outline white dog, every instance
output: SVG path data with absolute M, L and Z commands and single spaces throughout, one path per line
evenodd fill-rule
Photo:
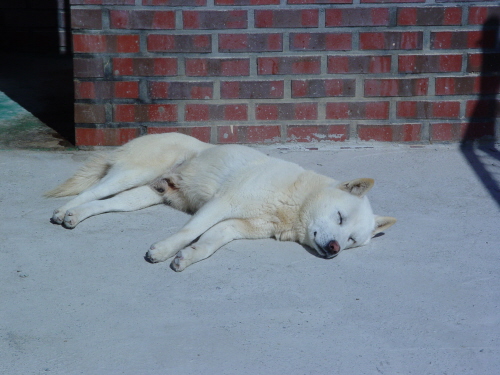
M 114 211 L 131 211 L 162 203 L 194 215 L 182 229 L 165 240 L 152 245 L 145 257 L 150 263 L 162 262 L 176 255 L 170 266 L 176 271 L 181 271 L 191 264 L 209 257 L 222 246 L 236 239 L 250 239 L 273 238 L 283 241 L 295 241 L 314 251 L 323 258 L 333 258 L 344 249 L 367 244 L 373 236 L 394 224 L 396 218 L 375 216 L 365 194 L 374 185 L 374 180 L 365 178 L 341 183 L 325 176 L 306 170 L 295 164 L 267 156 L 251 148 L 235 145 L 214 146 L 178 133 L 142 136 L 107 154 L 94 157 L 73 176 L 61 185 L 45 194 L 49 197 L 59 197 L 79 194 L 75 198 L 54 212 L 51 222 L 73 228 L 84 219 L 97 214 Z

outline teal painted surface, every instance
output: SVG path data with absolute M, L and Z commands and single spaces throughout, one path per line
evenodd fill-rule
M 48 135 L 54 132 L 37 118 L 6 95 L 0 91 L 0 148 L 22 147 L 26 146 L 38 148 L 44 148 L 47 141 L 52 142 L 54 137 Z
M 38 126 L 43 123 L 22 107 L 19 104 L 12 100 L 6 95 L 0 91 L 0 128 L 3 130 L 7 130 L 4 128 L 9 128 L 16 127 L 20 126 L 24 128 Z

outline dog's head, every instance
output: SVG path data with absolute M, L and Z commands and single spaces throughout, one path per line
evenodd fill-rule
M 324 189 L 312 199 L 307 210 L 307 219 L 308 223 L 305 244 L 315 250 L 321 257 L 329 259 L 338 255 L 342 250 L 367 244 L 372 237 L 386 229 L 396 222 L 395 218 L 374 215 L 368 199 L 365 195 L 374 185 L 374 180 L 363 178 L 342 183 L 335 186 L 331 186 Z

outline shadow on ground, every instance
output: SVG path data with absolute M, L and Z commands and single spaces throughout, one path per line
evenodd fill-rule
M 478 99 L 469 118 L 461 144 L 461 152 L 496 203 L 500 208 L 500 152 L 495 141 L 495 127 L 499 111 L 497 98 L 500 88 L 500 42 L 499 38 L 500 24 L 500 19 L 495 16 L 489 18 L 483 26 L 483 33 L 481 41 L 482 55 L 482 62 L 480 74 L 480 91 Z

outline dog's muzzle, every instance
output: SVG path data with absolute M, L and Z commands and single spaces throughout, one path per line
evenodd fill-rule
M 318 246 L 321 250 L 323 254 L 320 254 L 326 259 L 331 259 L 335 257 L 340 253 L 341 249 L 339 243 L 335 240 L 333 240 L 322 246 L 318 244 L 317 243 Z

